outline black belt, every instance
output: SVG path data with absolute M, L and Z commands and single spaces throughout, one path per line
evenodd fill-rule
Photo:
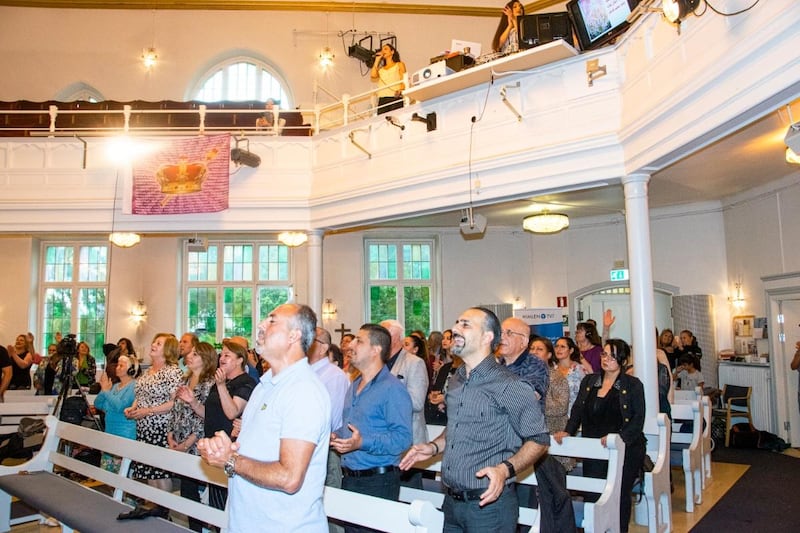
M 347 477 L 367 477 L 375 475 L 379 475 L 399 471 L 399 467 L 395 466 L 383 466 L 360 470 L 353 470 L 342 466 L 343 475 Z
M 452 498 L 457 501 L 471 501 L 480 500 L 483 493 L 486 492 L 486 489 L 457 490 L 446 486 L 446 494 Z

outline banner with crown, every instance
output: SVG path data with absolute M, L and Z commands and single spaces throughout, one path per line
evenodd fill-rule
M 154 152 L 133 164 L 133 174 L 132 213 L 140 215 L 161 215 L 218 212 L 228 208 L 230 153 L 230 134 L 224 134 L 167 141 Z

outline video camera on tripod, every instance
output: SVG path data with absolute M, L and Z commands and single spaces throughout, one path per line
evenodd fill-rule
M 66 334 L 57 345 L 57 353 L 61 359 L 61 369 L 60 378 L 62 387 L 52 413 L 62 420 L 80 425 L 85 417 L 89 417 L 98 430 L 103 430 L 103 425 L 100 419 L 89 408 L 89 402 L 85 392 L 76 379 L 75 373 L 81 370 L 77 369 L 75 361 L 78 357 L 78 346 L 76 334 Z M 77 395 L 69 397 L 73 389 L 78 391 Z

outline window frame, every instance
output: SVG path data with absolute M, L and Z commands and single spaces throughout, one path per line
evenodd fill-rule
M 363 254 L 364 258 L 364 318 L 367 323 L 373 321 L 371 314 L 371 286 L 393 286 L 397 288 L 396 317 L 409 331 L 409 325 L 405 323 L 404 288 L 409 287 L 429 287 L 430 300 L 429 321 L 429 329 L 428 333 L 439 329 L 441 322 L 441 285 L 440 264 L 438 240 L 432 236 L 392 238 L 368 237 L 364 238 Z M 370 245 L 396 245 L 397 257 L 397 280 L 371 279 L 370 261 Z M 406 280 L 404 276 L 403 245 L 416 245 L 424 244 L 430 246 L 430 278 L 426 280 L 412 278 Z
M 265 59 L 246 55 L 236 55 L 220 61 L 204 71 L 190 89 L 186 99 L 206 102 L 229 101 L 249 101 L 254 100 L 265 101 L 269 98 L 280 101 L 279 108 L 284 109 L 292 109 L 294 105 L 294 95 L 287 80 L 274 65 Z M 258 69 L 255 81 L 254 95 L 250 97 L 230 97 L 230 89 L 228 72 L 235 66 L 243 63 L 252 64 Z M 200 94 L 209 80 L 219 73 L 223 71 L 221 93 L 222 97 L 218 99 L 201 99 Z M 265 73 L 275 81 L 280 89 L 277 94 L 262 87 Z
M 250 318 L 251 332 L 245 336 L 252 338 L 259 320 L 265 318 L 260 315 L 262 289 L 267 288 L 286 289 L 286 302 L 293 301 L 295 279 L 293 249 L 274 239 L 260 239 L 256 240 L 240 239 L 224 239 L 208 241 L 206 251 L 213 246 L 217 247 L 215 280 L 189 280 L 190 263 L 189 258 L 189 239 L 183 239 L 181 293 L 182 306 L 181 317 L 182 331 L 199 331 L 191 327 L 189 314 L 190 304 L 189 298 L 191 289 L 200 288 L 214 288 L 215 329 L 213 341 L 217 344 L 227 337 L 225 323 L 226 319 L 225 310 L 226 304 L 225 289 L 247 289 L 251 291 L 251 313 Z M 225 279 L 225 246 L 252 246 L 251 279 Z M 259 253 L 262 246 L 278 246 L 286 249 L 286 279 L 267 280 L 259 278 L 261 263 Z
M 39 329 L 39 344 L 36 348 L 46 353 L 46 348 L 54 339 L 49 339 L 46 324 L 47 292 L 51 289 L 70 289 L 71 311 L 69 331 L 59 331 L 64 336 L 70 333 L 76 333 L 78 341 L 86 341 L 91 350 L 91 354 L 97 362 L 103 362 L 105 358 L 102 349 L 103 343 L 107 342 L 107 329 L 109 308 L 108 304 L 111 263 L 111 244 L 106 240 L 93 240 L 89 241 L 41 241 L 40 246 L 40 255 L 38 281 L 37 325 Z M 95 344 L 94 339 L 90 342 L 84 337 L 87 332 L 80 331 L 81 317 L 80 312 L 81 294 L 84 289 L 100 289 L 104 291 L 104 316 L 94 319 L 102 321 L 102 340 Z M 72 267 L 72 281 L 46 281 L 47 261 L 47 249 L 51 247 L 73 248 Z M 80 274 L 81 248 L 97 247 L 105 249 L 105 275 L 103 281 L 81 281 Z M 90 331 L 95 336 L 99 331 Z

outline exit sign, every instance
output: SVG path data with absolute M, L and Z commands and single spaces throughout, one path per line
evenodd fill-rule
M 610 271 L 610 281 L 624 281 L 629 279 L 629 273 L 628 269 L 614 269 Z

